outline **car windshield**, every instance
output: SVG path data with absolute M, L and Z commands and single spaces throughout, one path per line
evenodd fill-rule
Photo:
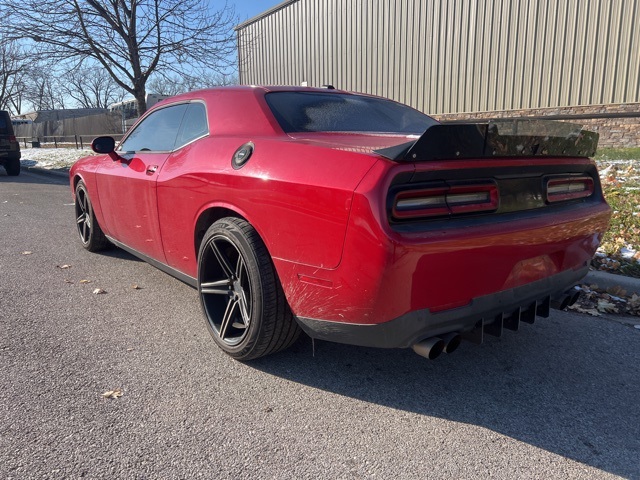
M 431 126 L 437 123 L 434 119 L 414 109 L 399 103 L 384 99 L 359 95 L 315 92 L 270 92 L 265 97 L 268 105 L 283 130 L 288 133 L 303 132 L 355 132 L 380 133 L 421 134 Z

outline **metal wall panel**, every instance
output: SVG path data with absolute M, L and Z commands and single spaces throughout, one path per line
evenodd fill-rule
M 390 97 L 432 114 L 640 102 L 640 0 L 289 0 L 237 27 L 240 80 L 242 84 L 299 85 L 306 81 L 309 86 L 331 84 L 339 88 Z

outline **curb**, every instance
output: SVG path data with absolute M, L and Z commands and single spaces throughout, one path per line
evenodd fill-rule
M 600 289 L 605 289 L 616 287 L 621 287 L 626 290 L 628 294 L 636 293 L 640 293 L 640 279 L 621 275 L 614 274 L 602 271 L 597 271 L 590 271 L 580 283 L 589 285 L 596 284 Z

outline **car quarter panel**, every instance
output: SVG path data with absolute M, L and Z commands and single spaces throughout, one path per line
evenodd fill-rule
M 497 219 L 478 225 L 457 224 L 453 218 L 448 227 L 424 231 L 400 232 L 391 228 L 387 217 L 385 199 L 392 178 L 402 171 L 412 173 L 414 165 L 391 166 L 379 162 L 359 186 L 354 197 L 342 262 L 337 269 L 313 269 L 285 262 L 276 263 L 293 312 L 299 317 L 367 325 L 387 322 L 413 311 L 427 310 L 433 313 L 469 305 L 478 297 L 512 289 L 564 272 L 584 269 L 591 259 L 608 224 L 611 211 L 603 199 L 552 211 L 522 212 L 506 221 Z M 418 169 L 458 168 L 467 169 L 474 164 L 452 161 L 419 166 Z M 531 162 L 527 160 L 501 160 L 501 166 L 523 166 Z M 472 172 L 475 177 L 482 178 L 482 169 L 476 167 Z M 563 160 L 551 163 L 567 163 Z
M 158 206 L 162 237 L 168 264 L 192 277 L 197 274 L 196 250 L 194 246 L 195 226 L 200 215 L 209 208 L 222 207 L 230 210 L 247 219 L 258 231 L 274 261 L 280 260 L 322 268 L 334 268 L 339 264 L 354 190 L 366 173 L 378 160 L 371 156 L 300 144 L 293 141 L 268 139 L 253 136 L 237 137 L 212 136 L 189 145 L 170 156 L 158 177 Z M 237 148 L 249 141 L 254 142 L 254 152 L 247 163 L 237 170 L 232 167 L 232 157 Z

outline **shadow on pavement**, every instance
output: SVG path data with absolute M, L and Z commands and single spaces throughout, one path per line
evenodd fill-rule
M 101 251 L 97 254 L 104 256 L 112 258 L 116 258 L 135 262 L 144 263 L 144 261 L 122 249 L 114 246 L 106 250 Z
M 10 182 L 20 184 L 45 184 L 64 185 L 68 185 L 69 181 L 68 177 L 61 175 L 54 175 L 46 173 L 41 173 L 29 171 L 28 169 L 23 166 L 20 175 L 16 176 L 8 176 L 4 168 L 0 166 L 0 183 Z
M 391 408 L 483 427 L 537 447 L 618 475 L 640 478 L 640 463 L 637 456 L 640 449 L 640 369 L 638 363 L 639 332 L 614 323 L 566 313 L 556 313 L 550 319 L 538 320 L 535 325 L 498 339 L 492 338 L 479 347 L 464 343 L 457 352 L 430 362 L 408 350 L 384 350 L 355 347 L 316 341 L 314 358 L 308 337 L 304 338 L 289 351 L 248 364 L 252 368 L 308 386 Z

